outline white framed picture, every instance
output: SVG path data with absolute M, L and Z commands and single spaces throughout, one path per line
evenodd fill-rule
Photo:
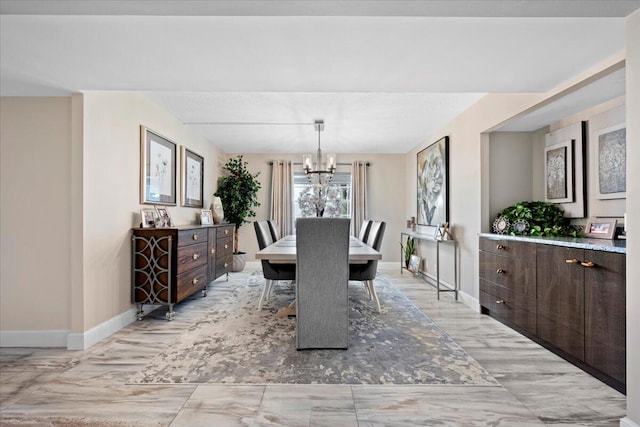
M 545 155 L 544 159 L 545 173 L 545 201 L 555 203 L 572 203 L 574 200 L 574 166 L 573 162 L 574 154 L 573 152 L 574 140 L 569 140 L 546 147 L 544 151 Z
M 157 217 L 156 227 L 168 227 L 173 225 L 172 220 L 168 211 L 168 208 L 164 206 L 155 206 Z
M 213 218 L 212 211 L 210 210 L 206 210 L 202 209 L 200 215 L 201 225 L 213 225 Z
M 157 213 L 155 208 L 144 208 L 140 210 L 141 220 L 141 228 L 148 228 L 155 227 L 157 217 Z
M 595 161 L 595 180 L 594 184 L 597 199 L 605 200 L 612 199 L 622 199 L 626 198 L 626 124 L 622 123 L 598 131 L 594 133 L 594 137 L 592 154 Z

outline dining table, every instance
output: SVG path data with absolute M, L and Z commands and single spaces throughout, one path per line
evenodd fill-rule
M 259 260 L 267 260 L 272 263 L 283 263 L 296 264 L 296 235 L 287 235 L 255 253 L 255 257 Z M 369 261 L 382 259 L 382 254 L 357 238 L 350 235 L 349 246 L 349 264 L 363 264 Z M 289 306 L 282 308 L 276 313 L 276 317 L 279 318 L 295 315 L 295 299 Z

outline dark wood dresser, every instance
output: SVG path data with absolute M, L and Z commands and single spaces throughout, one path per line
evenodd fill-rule
M 479 243 L 479 294 L 482 313 L 488 314 L 539 343 L 620 391 L 624 393 L 626 384 L 626 255 L 620 243 L 612 241 L 595 242 L 591 239 L 560 239 L 512 238 L 496 235 L 481 235 Z
M 132 302 L 138 306 L 138 320 L 144 316 L 143 305 L 168 305 L 167 319 L 171 320 L 174 315 L 173 306 L 200 290 L 205 297 L 208 284 L 228 272 L 232 263 L 233 239 L 234 224 L 224 224 L 215 226 L 192 225 L 161 228 L 132 228 Z

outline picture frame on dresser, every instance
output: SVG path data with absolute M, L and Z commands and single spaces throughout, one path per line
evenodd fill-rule
M 613 239 L 615 236 L 615 232 L 617 223 L 617 219 L 589 218 L 586 225 L 584 233 L 585 237 L 603 239 Z
M 155 206 L 155 207 L 157 214 L 157 218 L 156 227 L 168 227 L 173 225 L 173 223 L 170 215 L 166 206 Z
M 140 224 L 142 228 L 150 228 L 155 227 L 157 219 L 157 213 L 155 208 L 141 208 L 140 213 L 141 219 Z
M 181 201 L 182 206 L 203 208 L 203 196 L 204 158 L 196 153 L 182 146 L 181 151 L 182 182 L 181 187 L 182 200 Z
M 200 215 L 200 219 L 201 225 L 212 225 L 214 224 L 212 210 L 206 210 L 202 209 Z
M 177 145 L 173 142 L 159 134 L 144 126 L 141 126 L 140 157 L 141 161 L 140 174 L 140 195 L 141 203 L 148 204 L 176 205 L 176 161 Z

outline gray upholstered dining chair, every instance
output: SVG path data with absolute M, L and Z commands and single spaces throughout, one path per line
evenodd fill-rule
M 359 232 L 358 237 L 362 242 L 366 242 L 369 232 L 371 225 L 373 221 L 369 220 L 364 220 L 362 224 Z
M 297 261 L 296 284 L 296 349 L 327 348 L 347 348 L 349 319 L 348 312 L 348 293 L 350 220 L 346 218 L 299 218 L 296 223 L 296 251 Z
M 268 220 L 267 223 L 268 223 L 272 238 L 274 242 L 278 241 L 281 237 L 280 232 L 280 228 L 277 222 L 273 220 Z
M 372 260 L 364 264 L 350 264 L 349 269 L 349 280 L 354 281 L 363 281 L 371 299 L 374 299 L 379 313 L 381 310 L 380 302 L 376 292 L 374 282 L 376 276 L 378 260 Z M 371 225 L 366 243 L 378 252 L 382 243 L 384 233 L 386 226 L 385 222 L 374 221 Z
M 296 264 L 275 264 L 263 259 L 262 264 L 263 275 L 265 279 L 265 284 L 258 305 L 258 309 L 261 310 L 263 301 L 271 295 L 272 289 L 274 282 L 282 280 L 295 280 L 296 272 Z M 274 242 L 272 237 L 271 230 L 267 221 L 255 221 L 254 226 L 259 247 L 259 249 L 263 249 Z

